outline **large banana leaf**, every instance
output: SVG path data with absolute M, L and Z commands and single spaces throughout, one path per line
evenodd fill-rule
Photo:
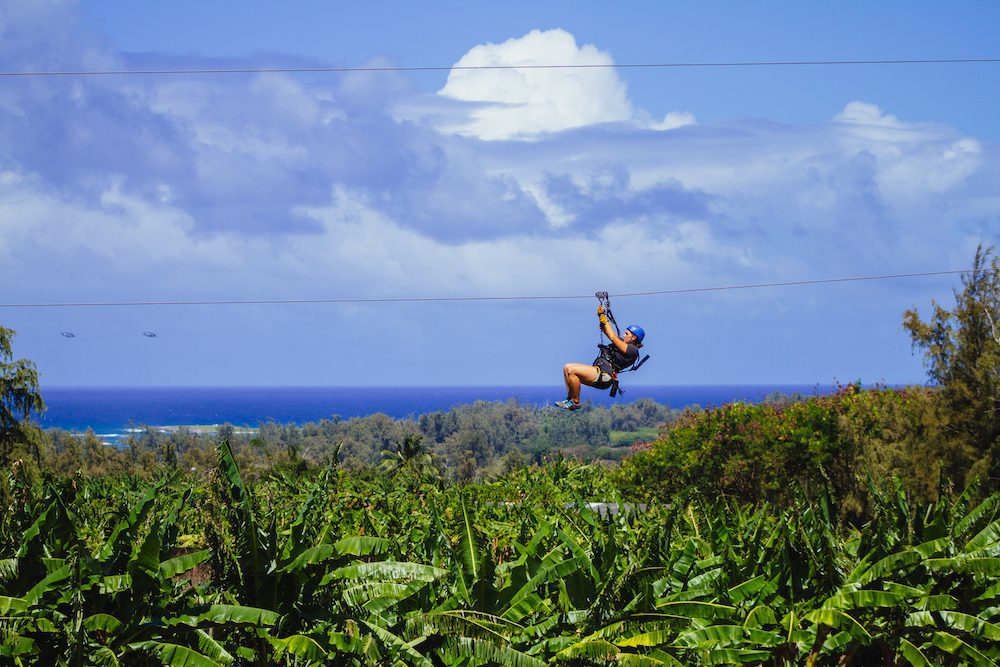
M 27 601 L 23 598 L 4 596 L 0 596 L 0 614 L 5 616 L 11 612 L 22 612 L 26 611 L 29 605 Z
M 82 627 L 89 632 L 101 631 L 107 633 L 112 634 L 118 631 L 123 625 L 121 621 L 112 615 L 104 613 L 97 613 L 82 620 Z
M 224 647 L 205 631 L 197 628 L 195 631 L 199 651 L 215 661 L 225 665 L 231 664 L 236 660 Z
M 121 664 L 118 657 L 112 649 L 106 646 L 101 646 L 89 656 L 91 662 L 98 667 L 117 667 Z
M 37 544 L 41 542 L 41 536 L 47 533 L 54 521 L 56 521 L 56 516 L 59 511 L 59 504 L 58 500 L 52 500 L 24 533 L 21 539 L 21 543 L 15 555 L 18 558 L 23 558 L 34 550 L 38 551 Z
M 872 566 L 860 573 L 854 581 L 859 585 L 864 586 L 878 579 L 884 578 L 895 573 L 908 571 L 923 559 L 921 554 L 913 550 L 906 550 L 889 554 L 876 562 Z
M 773 625 L 777 623 L 777 618 L 772 608 L 766 605 L 762 604 L 756 606 L 747 613 L 743 623 L 744 627 L 753 628 L 758 628 L 767 625 Z
M 548 553 L 535 573 L 517 592 L 511 599 L 506 612 L 502 614 L 506 619 L 519 620 L 515 618 L 523 609 L 521 604 L 538 589 L 551 581 L 558 581 L 581 568 L 584 562 L 575 558 L 559 559 L 559 553 L 554 551 Z
M 989 519 L 992 523 L 988 521 L 988 525 L 980 531 L 979 536 L 991 530 L 990 526 L 996 526 L 996 518 L 1000 512 L 1000 494 L 993 494 L 981 502 L 978 506 L 966 514 L 955 526 L 953 532 L 956 540 L 964 537 L 985 519 Z M 969 545 L 967 542 L 963 551 L 970 551 Z
M 12 664 L 31 664 L 25 660 L 37 652 L 37 645 L 34 639 L 11 633 L 3 637 L 3 641 L 0 644 L 0 656 L 15 659 Z
M 370 536 L 351 536 L 342 538 L 335 542 L 334 546 L 337 554 L 344 556 L 375 556 L 384 555 L 390 553 L 395 543 L 389 539 Z
M 995 624 L 976 616 L 952 610 L 942 610 L 933 614 L 929 612 L 914 612 L 907 616 L 906 625 L 911 627 L 918 626 L 943 627 L 961 631 L 977 639 L 989 642 L 1000 642 L 1000 625 Z
M 8 559 L 0 559 L 0 582 L 2 582 L 14 579 L 17 575 L 19 558 L 10 558 Z
M 71 567 L 68 564 L 61 567 L 44 578 L 24 594 L 23 598 L 29 607 L 38 604 L 43 595 L 50 591 L 58 589 L 60 584 L 71 577 L 72 573 Z
M 928 559 L 923 562 L 929 570 L 936 572 L 953 572 L 967 574 L 983 575 L 991 577 L 1000 577 L 1000 557 L 981 558 L 957 556 L 952 558 L 940 558 Z
M 129 645 L 132 649 L 146 652 L 154 655 L 161 660 L 162 664 L 172 667 L 221 667 L 221 664 L 194 650 L 183 645 L 154 641 L 147 641 L 134 643 Z
M 275 649 L 275 659 L 280 659 L 286 654 L 308 661 L 317 662 L 323 662 L 329 653 L 315 639 L 305 635 L 297 634 L 282 638 L 268 638 L 268 640 Z
M 604 661 L 608 664 L 613 663 L 622 652 L 620 648 L 613 643 L 605 640 L 585 640 L 575 643 L 559 651 L 554 657 L 554 662 L 567 661 Z
M 544 667 L 546 662 L 535 657 L 519 651 L 508 645 L 499 642 L 467 637 L 461 637 L 446 643 L 439 651 L 449 658 L 465 658 L 473 664 L 494 665 L 502 665 L 506 667 Z
M 1000 581 L 986 589 L 981 595 L 973 599 L 975 601 L 988 601 L 996 599 L 1000 596 Z
M 488 612 L 495 611 L 499 596 L 495 586 L 496 570 L 492 555 L 480 532 L 474 525 L 467 508 L 464 495 L 459 497 L 462 515 L 461 532 L 458 547 L 460 567 L 456 573 L 459 593 L 467 605 L 480 611 Z
M 245 572 L 243 584 L 253 602 L 257 601 L 265 584 L 266 570 L 266 546 L 255 516 L 248 488 L 244 483 L 238 464 L 227 440 L 223 439 L 217 444 L 218 466 L 219 474 L 225 485 L 224 490 L 228 497 L 231 510 L 238 551 L 238 565 Z
M 300 550 L 295 557 L 283 565 L 279 571 L 291 573 L 300 571 L 312 566 L 334 559 L 338 559 L 347 556 L 362 556 L 383 555 L 392 551 L 393 542 L 387 539 L 368 536 L 353 536 L 343 538 L 332 544 L 321 544 Z
M 768 580 L 763 573 L 736 585 L 731 587 L 727 591 L 727 596 L 732 603 L 740 603 L 754 596 L 768 585 Z
M 413 644 L 405 641 L 387 629 L 376 624 L 363 620 L 363 624 L 368 627 L 391 652 L 399 654 L 405 658 L 405 664 L 411 664 L 420 667 L 434 667 L 432 661 L 414 649 Z
M 406 581 L 415 580 L 427 583 L 435 581 L 446 574 L 447 570 L 424 564 L 408 562 L 386 561 L 376 561 L 378 562 L 361 563 L 338 568 L 324 576 L 322 584 L 328 583 L 333 580 L 402 580 Z
M 934 633 L 930 639 L 933 645 L 951 654 L 958 654 L 963 655 L 971 659 L 975 665 L 992 665 L 996 663 L 980 651 L 955 635 L 939 631 Z
M 675 639 L 675 646 L 732 646 L 739 648 L 738 644 L 749 643 L 756 647 L 767 646 L 776 646 L 784 642 L 780 633 L 745 628 L 738 625 L 710 625 L 710 626 L 684 632 Z
M 837 593 L 823 602 L 822 607 L 830 609 L 838 609 L 843 611 L 862 608 L 895 607 L 906 597 L 902 594 L 891 592 L 865 589 Z
M 341 591 L 344 601 L 352 607 L 362 607 L 374 613 L 379 613 L 394 606 L 403 600 L 410 597 L 418 592 L 425 586 L 425 582 L 419 581 L 410 581 L 403 583 L 380 581 L 372 581 L 361 579 L 356 584 L 344 586 Z
M 899 651 L 908 662 L 915 667 L 932 667 L 933 663 L 931 663 L 921 650 L 917 646 L 905 639 L 901 639 L 900 644 Z
M 676 629 L 665 628 L 667 629 L 653 630 L 636 634 L 619 639 L 614 640 L 617 645 L 623 647 L 654 647 L 658 646 L 671 645 L 674 641 L 678 634 Z
M 804 615 L 804 619 L 811 622 L 837 628 L 844 628 L 852 632 L 860 632 L 866 639 L 870 639 L 871 635 L 867 629 L 856 619 L 843 611 L 836 609 L 816 609 Z
M 942 594 L 938 595 L 928 595 L 913 602 L 913 607 L 918 610 L 927 611 L 937 611 L 955 609 L 959 604 L 958 599 L 951 595 L 947 594 Z
M 199 615 L 199 621 L 204 621 L 221 624 L 230 623 L 242 623 L 261 626 L 267 626 L 274 625 L 278 620 L 279 614 L 270 610 L 238 605 L 214 604 L 206 611 Z
M 314 565 L 322 563 L 337 557 L 338 553 L 336 547 L 331 544 L 321 544 L 300 551 L 293 559 L 282 566 L 279 572 L 286 573 L 291 573 L 300 571 Z
M 103 562 L 114 555 L 116 558 L 131 554 L 132 546 L 135 541 L 136 533 L 145 521 L 148 514 L 152 509 L 157 495 L 167 480 L 161 480 L 150 487 L 132 508 L 128 515 L 117 523 L 111 534 L 97 554 L 97 558 Z
M 710 649 L 706 653 L 702 654 L 704 658 L 704 664 L 713 665 L 718 665 L 750 663 L 761 663 L 771 658 L 771 653 L 767 651 L 748 649 L 727 649 Z
M 154 525 L 143 541 L 141 546 L 134 556 L 128 563 L 127 568 L 133 579 L 133 584 L 137 583 L 140 576 L 148 580 L 158 580 L 160 569 L 160 556 L 162 532 Z
M 274 626 L 278 621 L 281 615 L 271 610 L 246 606 L 226 604 L 213 604 L 206 610 L 199 613 L 185 614 L 163 619 L 163 623 L 167 625 L 176 625 L 180 624 L 197 627 L 205 623 L 223 625 L 230 623 L 260 626 Z
M 160 562 L 158 566 L 159 573 L 163 578 L 168 579 L 179 575 L 189 571 L 196 567 L 208 559 L 212 555 L 209 549 L 202 550 L 182 555 Z
M 722 619 L 730 618 L 735 610 L 732 606 L 706 602 L 692 601 L 667 601 L 657 602 L 656 609 L 664 613 L 707 620 Z
M 495 615 L 471 610 L 439 610 L 410 616 L 407 620 L 407 634 L 426 635 L 438 634 L 454 637 L 486 637 L 505 641 L 526 628 Z

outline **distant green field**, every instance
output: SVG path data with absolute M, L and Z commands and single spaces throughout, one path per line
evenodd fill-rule
M 650 442 L 654 440 L 658 437 L 659 431 L 657 427 L 640 428 L 634 431 L 610 431 L 610 438 L 613 446 L 617 447 L 630 445 L 636 442 Z

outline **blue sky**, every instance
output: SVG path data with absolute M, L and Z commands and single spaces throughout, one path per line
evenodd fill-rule
M 4 77 L 0 86 L 0 303 L 557 295 L 636 292 L 965 268 L 979 243 L 996 244 L 1000 235 L 1000 63 L 940 65 L 521 70 L 60 77 Z M 585 3 L 71 2 L 11 0 L 0 6 L 0 71 L 74 70 L 572 64 L 963 58 L 996 58 L 997 3 Z M 590 361 L 598 338 L 591 299 L 534 301 L 37 309 L 0 308 L 0 324 L 17 330 L 15 353 L 35 360 L 44 385 L 400 385 L 552 384 L 558 395 L 564 361 Z M 647 384 L 922 382 L 925 373 L 900 324 L 903 309 L 951 302 L 954 277 L 621 298 L 613 302 L 619 320 L 644 325 L 651 361 L 629 382 Z

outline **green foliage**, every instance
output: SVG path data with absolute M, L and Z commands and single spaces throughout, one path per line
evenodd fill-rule
M 32 412 L 40 412 L 45 410 L 38 383 L 38 374 L 34 364 L 26 359 L 14 359 L 12 343 L 15 331 L 0 326 L 0 469 L 7 469 L 18 455 L 30 455 L 32 461 L 37 464 L 39 435 L 37 427 L 31 422 Z M 1 486 L 6 480 L 0 480 Z
M 249 482 L 229 443 L 221 440 L 211 482 L 192 486 L 172 474 L 150 483 L 127 478 L 84 477 L 15 489 L 24 502 L 0 541 L 0 659 L 24 664 L 365 665 L 722 664 L 873 664 L 881 661 L 940 664 L 997 660 L 1000 587 L 1000 494 L 974 505 L 974 489 L 954 498 L 945 490 L 933 504 L 912 504 L 902 484 L 888 491 L 872 486 L 872 519 L 855 530 L 838 522 L 828 493 L 794 499 L 785 510 L 687 494 L 672 497 L 667 505 L 592 504 L 616 497 L 608 470 L 559 458 L 543 466 L 524 466 L 489 484 L 450 485 L 416 479 L 400 485 L 399 469 L 364 475 L 331 468 Z M 178 546 L 192 532 L 197 548 Z
M 393 419 L 381 413 L 347 420 L 336 418 L 300 425 L 267 422 L 254 429 L 238 428 L 228 424 L 217 427 L 134 428 L 117 446 L 108 446 L 92 432 L 72 434 L 56 429 L 38 433 L 38 467 L 65 476 L 76 474 L 105 476 L 128 475 L 148 480 L 168 471 L 204 480 L 215 468 L 215 438 L 225 438 L 242 463 L 241 474 L 250 482 L 276 475 L 294 477 L 331 465 L 342 469 L 367 472 L 384 467 L 399 475 L 399 483 L 411 485 L 424 481 L 474 481 L 494 478 L 514 468 L 541 461 L 558 453 L 584 461 L 603 460 L 614 463 L 622 459 L 636 441 L 652 439 L 663 420 L 669 420 L 675 412 L 646 398 L 608 408 L 594 406 L 570 416 L 553 408 L 524 405 L 515 401 L 475 403 L 421 416 L 419 420 Z
M 830 395 L 797 402 L 772 402 L 756 405 L 736 403 L 709 410 L 690 410 L 662 430 L 662 436 L 624 461 L 617 478 L 625 495 L 637 498 L 666 498 L 691 488 L 707 495 L 717 494 L 743 502 L 772 502 L 785 506 L 802 493 L 813 495 L 829 487 L 844 516 L 864 517 L 869 496 L 861 481 L 865 473 L 877 479 L 900 478 L 910 494 L 924 501 L 936 497 L 942 466 L 936 440 L 932 390 L 916 388 L 862 390 L 851 384 Z
M 915 309 L 904 312 L 904 325 L 911 335 L 914 347 L 924 350 L 929 379 L 942 389 L 938 413 L 948 436 L 944 442 L 951 464 L 952 474 L 968 473 L 968 478 L 981 477 L 986 491 L 1000 488 L 1000 356 L 1000 259 L 994 256 L 991 249 L 980 246 L 976 252 L 972 270 L 963 276 L 961 292 L 955 291 L 955 307 L 950 311 L 934 302 L 932 320 L 924 322 Z

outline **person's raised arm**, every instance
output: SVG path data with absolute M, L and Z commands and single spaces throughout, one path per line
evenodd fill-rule
M 605 309 L 603 305 L 598 307 L 597 313 L 599 318 L 601 329 L 611 342 L 621 353 L 626 354 L 628 349 L 627 344 L 619 337 L 610 323 L 609 319 L 605 314 Z

